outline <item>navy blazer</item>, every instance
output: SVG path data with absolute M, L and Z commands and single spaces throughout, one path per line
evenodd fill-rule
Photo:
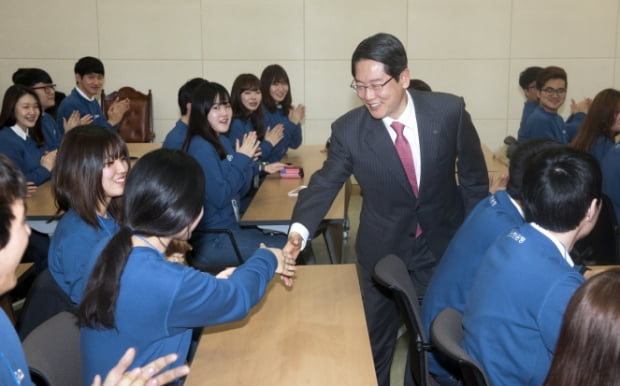
M 441 257 L 452 237 L 468 212 L 483 198 L 488 195 L 488 175 L 478 136 L 462 99 L 451 94 L 410 91 L 415 107 L 421 154 L 421 179 L 418 198 L 414 195 L 393 143 L 382 121 L 372 117 L 364 105 L 352 110 L 336 120 L 332 125 L 331 142 L 327 159 L 321 168 L 311 178 L 308 188 L 301 191 L 293 215 L 292 222 L 300 222 L 313 234 L 346 179 L 354 175 L 362 190 L 363 198 L 356 248 L 358 262 L 371 271 L 378 259 L 392 252 L 399 256 L 407 263 L 409 270 L 433 267 Z M 412 261 L 416 227 L 419 222 L 435 259 L 431 261 Z

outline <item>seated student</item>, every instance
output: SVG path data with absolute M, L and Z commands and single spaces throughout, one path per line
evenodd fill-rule
M 295 273 L 294 260 L 284 258 L 281 250 L 262 248 L 256 250 L 248 261 L 238 268 L 226 270 L 222 279 L 184 265 L 166 261 L 163 253 L 172 239 L 188 239 L 203 214 L 205 179 L 200 166 L 192 157 L 179 150 L 160 149 L 142 156 L 128 174 L 124 197 L 123 222 L 121 230 L 106 244 L 99 244 L 93 251 L 96 262 L 77 313 L 81 330 L 84 380 L 91 379 L 94 374 L 108 371 L 114 363 L 109 359 L 117 357 L 130 346 L 135 346 L 137 351 L 136 365 L 140 366 L 165 353 L 176 352 L 179 358 L 173 365 L 182 364 L 188 352 L 193 328 L 242 319 L 261 298 L 274 272 L 290 276 Z
M 296 106 L 292 105 L 292 99 L 289 78 L 284 68 L 277 64 L 273 64 L 266 67 L 263 71 L 260 78 L 262 99 L 262 107 L 264 119 L 264 127 L 269 127 L 274 128 L 279 124 L 284 125 L 284 138 L 276 145 L 267 158 L 267 162 L 276 162 L 281 160 L 289 148 L 296 149 L 302 144 L 302 131 L 301 122 L 305 116 L 305 106 L 301 104 Z
M 578 103 L 572 101 L 571 106 L 571 115 L 565 123 L 563 119 L 558 113 L 558 111 L 565 101 L 567 89 L 567 77 L 566 72 L 561 67 L 551 66 L 545 68 L 539 72 L 536 82 L 537 92 L 539 100 L 539 106 L 534 109 L 526 120 L 524 125 L 520 127 L 518 134 L 518 140 L 519 142 L 535 138 L 548 138 L 556 140 L 563 143 L 568 143 L 574 138 L 586 115 L 591 101 L 590 99 L 585 99 Z
M 85 285 L 84 281 L 88 251 L 101 240 L 109 240 L 119 229 L 117 222 L 121 213 L 121 199 L 129 166 L 129 154 L 126 146 L 117 133 L 99 126 L 89 125 L 77 127 L 66 134 L 58 153 L 57 166 L 52 179 L 52 188 L 58 212 L 57 217 L 62 216 L 52 237 L 48 255 L 48 262 L 50 273 L 58 284 L 76 305 L 80 301 Z
M 614 268 L 596 275 L 589 279 L 577 291 L 571 299 L 567 306 L 551 367 L 544 383 L 547 386 L 572 386 L 591 385 L 610 386 L 617 385 L 620 378 L 620 304 L 617 297 L 620 292 L 620 269 Z
M 44 137 L 41 128 L 41 111 L 37 95 L 31 88 L 19 85 L 13 85 L 8 88 L 4 95 L 0 117 L 0 152 L 6 155 L 24 174 L 29 182 L 37 186 L 47 181 L 50 177 L 55 164 L 56 154 L 55 150 L 48 152 L 45 149 Z
M 208 84 L 208 81 L 202 78 L 193 78 L 181 86 L 178 92 L 178 103 L 180 110 L 181 116 L 169 133 L 166 136 L 162 146 L 164 148 L 181 150 L 185 139 L 187 135 L 187 130 L 191 108 L 191 96 L 193 92 L 199 85 Z
M 282 247 L 286 242 L 286 236 L 282 234 L 269 235 L 256 228 L 241 228 L 239 224 L 238 200 L 245 195 L 251 187 L 254 174 L 254 162 L 259 146 L 255 131 L 245 134 L 242 141 L 233 145 L 224 134 L 228 131 L 232 116 L 228 92 L 222 85 L 213 82 L 199 87 L 193 92 L 188 132 L 188 136 L 185 141 L 184 149 L 198 161 L 206 177 L 206 194 L 204 204 L 205 213 L 198 229 L 228 229 L 232 231 L 243 258 L 247 259 L 261 242 L 271 246 Z M 197 262 L 203 264 L 232 264 L 236 262 L 234 249 L 227 235 L 222 233 L 197 233 L 191 241 Z
M 0 294 L 4 294 L 15 286 L 17 281 L 15 274 L 16 270 L 27 244 L 30 230 L 25 221 L 25 213 L 26 183 L 23 175 L 4 155 L 0 154 Z M 158 375 L 160 370 L 177 360 L 178 356 L 174 354 L 159 358 L 141 368 L 135 368 L 131 371 L 125 372 L 133 361 L 135 350 L 130 348 L 125 353 L 117 364 L 111 370 L 104 381 L 104 385 L 130 385 L 140 386 L 155 381 L 159 384 L 165 384 L 189 373 L 189 366 L 175 367 Z M 0 309 L 0 355 L 3 359 L 0 363 L 0 385 L 33 386 L 25 356 L 18 336 L 6 314 Z M 93 381 L 94 386 L 101 386 L 101 378 L 98 374 Z
M 231 143 L 241 142 L 247 133 L 255 132 L 260 144 L 260 155 L 256 163 L 253 188 L 241 199 L 240 211 L 244 213 L 261 181 L 261 175 L 275 173 L 283 169 L 286 165 L 279 162 L 269 162 L 270 156 L 274 148 L 284 137 L 284 126 L 279 124 L 272 128 L 263 126 L 263 111 L 261 107 L 262 95 L 260 89 L 260 81 L 254 74 L 241 74 L 234 81 L 231 92 L 231 105 L 233 113 L 233 119 L 227 135 Z
M 584 151 L 589 152 L 601 163 L 607 153 L 615 144 L 615 137 L 620 131 L 620 91 L 615 89 L 610 88 L 601 91 L 596 95 L 592 102 L 587 115 L 578 133 L 571 143 L 574 148 Z
M 89 119 L 85 116 L 83 120 L 80 120 L 79 112 L 74 111 L 68 119 L 63 119 L 63 124 L 59 125 L 54 117 L 46 112 L 55 106 L 55 85 L 47 72 L 41 69 L 35 68 L 20 68 L 13 74 L 12 79 L 14 84 L 18 84 L 32 88 L 38 96 L 42 115 L 41 124 L 47 150 L 54 150 L 58 148 L 65 132 L 78 125 L 88 123 Z
M 620 219 L 620 148 L 620 144 L 616 144 L 609 150 L 607 152 L 601 163 L 601 167 L 603 178 L 603 192 L 608 195 L 613 204 L 616 216 L 616 219 Z
M 231 105 L 233 112 L 233 120 L 229 131 L 227 134 L 233 144 L 237 140 L 241 141 L 246 133 L 255 131 L 260 142 L 260 156 L 259 160 L 267 163 L 273 149 L 284 137 L 284 126 L 281 122 L 273 127 L 264 127 L 263 110 L 261 107 L 262 95 L 260 88 L 260 81 L 254 74 L 241 74 L 234 81 L 231 91 Z
M 545 150 L 529 162 L 522 178 L 521 204 L 527 223 L 515 228 L 494 242 L 485 253 L 477 272 L 463 314 L 464 339 L 461 345 L 484 369 L 492 385 L 510 385 L 541 384 L 549 369 L 565 309 L 571 296 L 585 280 L 575 268 L 569 254 L 576 241 L 588 235 L 597 221 L 601 206 L 601 173 L 597 162 L 590 154 L 568 147 Z
M 521 143 L 517 146 L 510 164 L 508 182 L 505 190 L 500 190 L 481 201 L 469 214 L 452 239 L 432 277 L 424 297 L 421 310 L 422 322 L 426 332 L 426 336 L 430 336 L 430 325 L 435 318 L 444 308 L 452 308 L 462 313 L 476 273 L 486 250 L 493 242 L 524 221 L 520 205 L 523 175 L 528 161 L 543 150 L 554 147 L 566 146 L 548 139 L 536 139 Z M 440 355 L 433 351 L 428 359 L 430 371 L 441 384 L 444 377 L 451 376 Z
M 519 127 L 519 132 L 521 131 L 528 117 L 536 108 L 539 104 L 538 91 L 536 85 L 537 76 L 543 68 L 536 66 L 528 67 L 520 73 L 519 80 L 518 79 L 519 85 L 523 91 L 526 100 L 523 107 L 521 119 Z
M 121 100 L 118 98 L 111 104 L 107 112 L 108 119 L 106 119 L 99 103 L 95 98 L 101 91 L 104 83 L 104 68 L 103 64 L 99 59 L 87 56 L 82 58 L 77 61 L 74 67 L 76 86 L 67 97 L 64 98 L 58 107 L 57 116 L 58 125 L 62 125 L 64 119 L 68 120 L 75 111 L 79 112 L 82 123 L 89 123 L 117 130 L 119 125 L 122 120 L 125 113 L 129 110 L 130 102 L 128 98 Z

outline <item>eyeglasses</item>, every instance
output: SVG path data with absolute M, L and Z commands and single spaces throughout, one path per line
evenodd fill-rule
M 394 77 L 391 77 L 384 82 L 385 83 L 379 84 L 371 84 L 367 86 L 366 85 L 362 85 L 356 84 L 354 80 L 350 86 L 350 87 L 356 94 L 361 95 L 365 94 L 365 92 L 369 89 L 376 93 L 381 91 L 390 81 L 394 79 Z
M 31 88 L 34 90 L 40 89 L 47 93 L 50 93 L 55 91 L 56 84 L 51 84 L 49 85 L 34 87 Z
M 556 89 L 549 87 L 540 90 L 544 93 L 548 95 L 550 95 L 554 94 L 560 96 L 558 95 L 563 95 L 565 94 L 567 90 L 564 88 L 560 88 Z

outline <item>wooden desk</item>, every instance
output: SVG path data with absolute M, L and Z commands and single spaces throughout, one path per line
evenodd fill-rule
M 258 386 L 265 385 L 350 385 L 355 386 L 376 385 L 376 380 L 355 265 L 354 264 L 299 266 L 294 288 L 287 290 L 276 277 L 270 283 L 264 298 L 243 321 L 205 328 L 191 367 L 191 372 L 185 382 L 185 386 L 212 385 Z
M 327 156 L 323 145 L 304 145 L 294 150 L 289 150 L 282 161 L 296 166 L 303 167 L 304 177 L 300 179 L 289 179 L 281 178 L 277 175 L 270 175 L 266 177 L 240 220 L 240 225 L 256 225 L 260 226 L 289 225 L 297 198 L 288 196 L 288 192 L 301 185 L 307 186 L 313 173 L 321 168 Z M 331 207 L 323 219 L 330 224 L 324 229 L 323 234 L 330 259 L 332 263 L 341 263 L 343 252 L 343 240 L 344 224 L 347 218 L 347 200 L 345 188 L 342 188 L 334 200 Z
M 327 156 L 327 152 L 320 152 L 325 146 L 317 145 L 304 145 L 297 149 L 289 151 L 282 161 L 297 166 L 304 167 L 304 177 L 300 179 L 287 179 L 281 178 L 277 175 L 270 175 L 266 177 L 246 211 L 240 220 L 240 225 L 289 225 L 297 197 L 288 197 L 288 192 L 301 185 L 308 186 L 311 175 L 320 168 Z M 335 222 L 344 222 L 346 218 L 345 195 L 343 188 L 336 197 L 330 209 L 323 219 Z
M 30 220 L 47 220 L 55 214 L 56 209 L 51 189 L 51 182 L 48 181 L 38 187 L 36 192 L 26 201 L 27 207 L 27 218 Z M 162 143 L 128 143 L 127 146 L 131 157 L 139 158 L 143 155 L 150 151 L 161 147 Z
M 15 316 L 13 310 L 12 304 L 13 300 L 8 293 L 3 293 L 5 294 L 0 295 L 0 307 L 2 307 L 9 318 L 14 325 L 15 323 Z M 17 285 L 21 282 L 33 271 L 34 267 L 33 263 L 20 263 L 17 268 L 15 274 L 17 278 Z

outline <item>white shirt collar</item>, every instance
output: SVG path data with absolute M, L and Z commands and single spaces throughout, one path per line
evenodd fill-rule
M 76 86 L 75 89 L 81 96 L 89 101 L 92 101 L 96 98 L 92 97 L 88 97 L 80 88 Z
M 10 128 L 21 138 L 25 141 L 27 140 L 28 134 L 28 129 L 25 131 L 16 124 Z
M 537 224 L 532 222 L 530 225 L 551 240 L 556 246 L 563 257 L 564 260 L 568 263 L 570 267 L 574 267 L 574 263 L 571 258 L 565 246 L 561 242 L 556 239 L 546 230 Z
M 507 195 L 511 202 L 518 211 L 522 218 L 525 218 L 524 213 L 522 209 L 518 203 L 507 193 Z
M 417 127 L 417 124 L 415 116 L 415 108 L 411 97 L 408 91 L 405 92 L 407 99 L 407 104 L 405 109 L 401 115 L 396 119 L 394 119 L 388 116 L 384 117 L 382 120 L 386 128 L 390 128 L 392 124 L 395 120 L 402 123 L 407 127 L 411 128 L 413 127 Z

